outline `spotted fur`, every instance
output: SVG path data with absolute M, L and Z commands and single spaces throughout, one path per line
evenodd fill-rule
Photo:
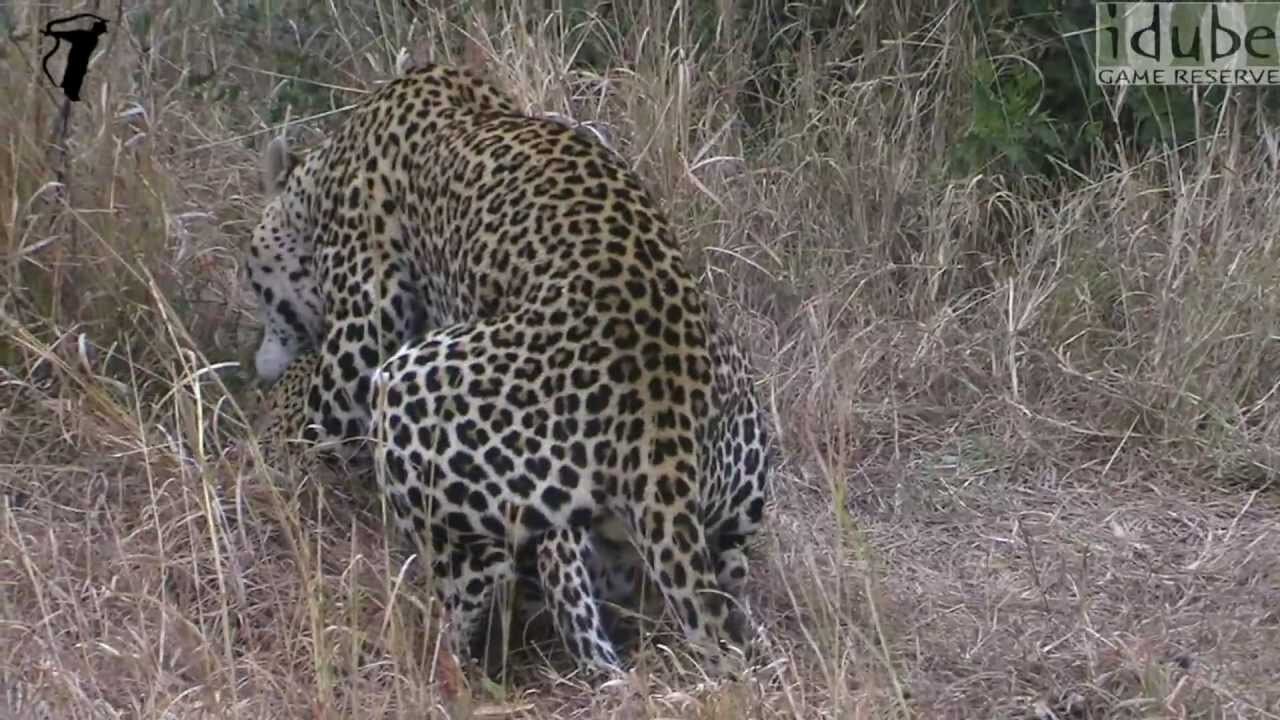
M 466 649 L 497 584 L 516 575 L 517 555 L 530 550 L 553 618 L 569 650 L 586 666 L 615 671 L 620 663 L 594 607 L 605 591 L 627 593 L 636 577 L 622 562 L 601 561 L 605 527 L 635 548 L 637 562 L 658 587 L 692 644 L 718 667 L 725 643 L 742 646 L 748 637 L 723 591 L 740 592 L 745 569 L 744 543 L 763 520 L 768 460 L 765 423 L 740 352 L 726 335 L 711 332 L 704 298 L 683 260 L 666 219 L 638 179 L 615 152 L 565 123 L 521 114 L 504 94 L 470 70 L 431 65 L 399 77 L 368 97 L 326 143 L 300 160 L 279 140 L 268 148 L 265 173 L 272 193 L 250 247 L 247 268 L 266 330 L 255 360 L 260 377 L 278 379 L 268 435 L 300 434 L 309 442 L 373 437 L 380 485 L 395 511 L 395 523 L 432 562 L 437 588 L 453 621 L 455 648 Z

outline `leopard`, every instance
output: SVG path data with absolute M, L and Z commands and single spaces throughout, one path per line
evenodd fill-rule
M 741 589 L 745 541 L 762 524 L 770 456 L 763 412 L 737 349 L 717 351 L 707 299 L 684 259 L 669 220 L 636 172 L 615 152 L 562 122 L 527 114 L 484 73 L 470 67 L 428 63 L 387 82 L 358 103 L 342 126 L 311 152 L 296 155 L 281 136 L 269 143 L 262 163 L 268 198 L 251 239 L 245 265 L 264 330 L 253 365 L 263 383 L 286 380 L 282 387 L 305 403 L 274 423 L 277 432 L 301 416 L 300 439 L 309 444 L 367 443 L 398 531 L 431 562 L 436 590 L 450 619 L 453 648 L 467 648 L 497 585 L 515 576 L 520 557 L 531 555 L 562 641 L 585 667 L 617 673 L 622 664 L 599 620 L 597 587 L 614 566 L 596 551 L 597 538 L 625 536 L 694 649 L 714 671 L 748 644 L 748 631 L 729 591 Z
M 762 522 L 776 450 L 768 440 L 766 415 L 751 387 L 749 366 L 739 345 L 723 327 L 713 325 L 711 348 L 715 372 L 712 385 L 713 420 L 705 425 L 705 436 L 700 439 L 703 516 L 720 585 L 729 596 L 739 601 L 744 597 L 749 564 L 746 549 Z M 564 551 L 544 540 L 532 551 L 517 557 L 516 578 L 525 595 L 518 605 L 521 625 L 530 625 L 539 613 L 558 610 L 548 599 L 543 577 L 549 570 L 536 568 L 537 557 L 565 551 L 582 557 L 598 599 L 631 616 L 645 616 L 647 587 L 642 559 L 627 536 L 625 526 L 614 516 L 598 517 L 587 537 L 552 535 L 550 540 L 564 545 Z M 306 417 L 306 391 L 319 363 L 318 353 L 309 352 L 299 357 L 264 393 L 256 429 L 265 450 L 300 439 Z M 621 643 L 616 628 L 607 633 L 612 643 Z M 567 624 L 562 613 L 557 627 Z M 614 629 L 621 622 L 614 617 Z

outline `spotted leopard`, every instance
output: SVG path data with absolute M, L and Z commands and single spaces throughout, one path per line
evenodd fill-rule
M 713 403 L 712 420 L 703 426 L 706 434 L 700 442 L 702 516 L 721 589 L 737 600 L 743 597 L 748 569 L 747 544 L 761 525 L 771 460 L 764 414 L 749 383 L 749 367 L 729 332 L 716 326 L 711 339 L 714 374 L 711 396 Z M 598 598 L 633 613 L 643 611 L 644 576 L 643 561 L 626 535 L 626 527 L 616 516 L 599 516 L 587 537 L 552 535 L 553 540 L 584 559 Z M 306 391 L 318 365 L 318 353 L 309 352 L 293 362 L 265 394 L 258 429 L 265 449 L 300 438 L 306 417 Z M 540 609 L 565 612 L 564 606 L 546 602 L 550 588 L 543 586 L 536 562 L 539 548 L 531 548 L 517 560 L 517 575 L 534 594 L 521 602 L 525 622 Z M 560 552 L 546 541 L 539 543 L 544 553 Z
M 314 352 L 314 366 L 299 371 L 306 381 L 303 439 L 314 442 L 374 437 L 380 484 L 395 510 L 396 524 L 432 560 L 437 588 L 453 621 L 455 647 L 465 650 L 497 583 L 515 575 L 516 555 L 531 548 L 557 627 L 573 654 L 592 668 L 616 671 L 620 662 L 598 621 L 591 532 L 609 518 L 620 524 L 693 645 L 718 667 L 726 641 L 739 647 L 747 640 L 741 620 L 720 591 L 742 577 L 742 543 L 762 522 L 767 468 L 765 424 L 744 367 L 715 361 L 704 300 L 681 255 L 665 218 L 634 174 L 617 155 L 561 122 L 524 116 L 507 96 L 470 69 L 428 65 L 388 83 L 355 108 L 343 129 L 301 160 L 279 139 L 270 145 L 264 162 L 271 197 L 252 238 L 246 266 L 266 330 L 254 362 L 263 380 L 275 380 L 303 353 Z M 714 385 L 727 382 L 733 391 L 717 399 Z

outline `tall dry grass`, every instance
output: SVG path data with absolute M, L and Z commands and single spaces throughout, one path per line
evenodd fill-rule
M 689 51 L 701 20 L 686 5 L 649 0 L 585 17 L 585 31 L 618 60 L 606 74 L 573 72 L 575 21 L 540 4 L 494 6 L 472 16 L 419 3 L 101 3 L 112 27 L 90 72 L 85 101 L 68 108 L 41 76 L 38 27 L 85 5 L 19 3 L 0 10 L 9 32 L 0 66 L 0 246 L 5 284 L 0 303 L 0 717 L 275 717 L 422 716 L 780 718 L 957 717 L 1280 717 L 1280 514 L 1275 479 L 1280 460 L 1279 152 L 1256 95 L 1241 91 L 1176 152 L 1137 155 L 1127 145 L 1099 146 L 1093 175 L 1052 188 L 1002 176 L 948 177 L 942 165 L 965 124 L 969 67 L 985 51 L 968 5 L 912 0 L 865 5 L 849 30 L 794 49 L 763 128 L 741 121 L 760 72 L 747 45 L 761 30 L 742 20 L 715 26 L 704 54 Z M 318 138 L 364 90 L 392 73 L 401 47 L 418 59 L 451 59 L 464 32 L 489 50 L 491 71 L 530 107 L 608 123 L 619 146 L 661 195 L 721 312 L 751 348 L 782 451 L 776 499 L 752 575 L 752 609 L 775 645 L 770 669 L 736 683 L 709 683 L 660 652 L 632 682 L 596 690 L 539 661 L 515 682 L 458 690 L 425 628 L 431 603 L 386 545 L 375 503 L 340 479 L 271 478 L 251 463 L 251 389 L 240 369 L 256 338 L 250 298 L 238 281 L 239 251 L 259 208 L 256 149 L 287 120 L 302 142 Z

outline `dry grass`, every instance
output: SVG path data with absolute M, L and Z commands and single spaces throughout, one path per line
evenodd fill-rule
M 872 49 L 856 65 L 833 67 L 839 47 L 802 46 L 769 131 L 749 136 L 733 114 L 752 74 L 743 27 L 724 27 L 706 57 L 681 53 L 693 22 L 661 1 L 635 3 L 635 30 L 620 31 L 617 18 L 592 27 L 627 64 L 604 77 L 573 77 L 561 25 L 515 8 L 461 23 L 491 51 L 494 72 L 532 107 L 610 123 L 623 151 L 662 194 L 709 288 L 753 351 L 784 454 L 769 528 L 753 572 L 753 608 L 776 644 L 777 667 L 735 684 L 706 682 L 659 659 L 630 683 L 595 690 L 540 663 L 509 686 L 459 688 L 425 628 L 433 608 L 385 545 L 376 504 L 336 478 L 277 482 L 253 467 L 242 408 L 250 394 L 233 364 L 254 345 L 251 300 L 237 282 L 238 251 L 259 206 L 255 150 L 279 121 L 339 109 L 393 69 L 398 48 L 447 58 L 461 31 L 421 3 L 312 4 L 289 0 L 271 3 L 126 3 L 103 10 L 112 28 L 57 151 L 61 105 L 39 72 L 39 25 L 83 8 L 67 3 L 0 8 L 9 29 L 0 74 L 0 248 L 4 277 L 0 321 L 0 718 L 55 717 L 412 717 L 755 718 L 1028 717 L 1051 710 L 1075 717 L 1272 718 L 1280 716 L 1280 252 L 1280 157 L 1250 94 L 1242 93 L 1178 154 L 1138 156 L 1121 147 L 1097 147 L 1103 173 L 1055 193 L 990 176 L 943 180 L 939 164 L 963 123 L 967 66 L 977 52 L 966 6 L 906 0 L 873 5 L 843 41 Z M 330 115 L 292 128 L 305 140 L 339 118 Z

